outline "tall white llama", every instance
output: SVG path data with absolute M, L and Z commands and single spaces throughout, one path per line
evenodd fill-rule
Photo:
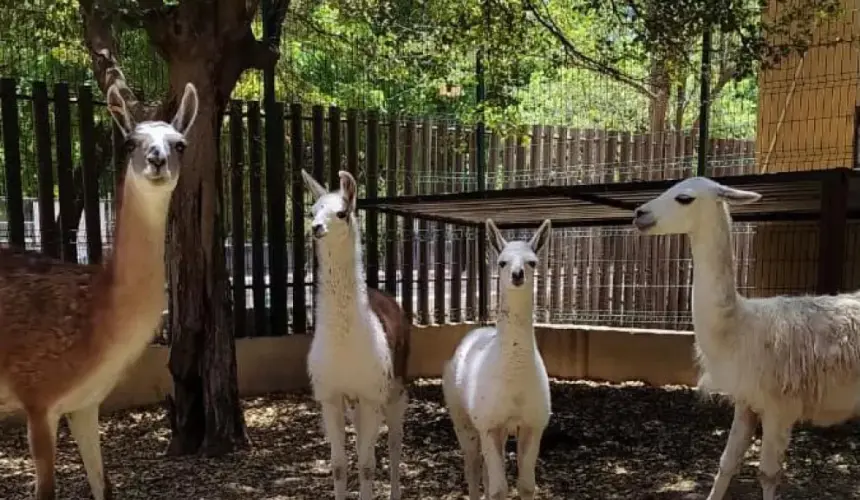
M 688 234 L 690 239 L 694 264 L 692 305 L 697 354 L 701 371 L 700 388 L 726 394 L 734 402 L 734 419 L 708 500 L 721 500 L 741 464 L 759 421 L 763 427 L 759 478 L 765 500 L 773 500 L 782 475 L 782 464 L 794 424 L 802 420 L 821 426 L 833 425 L 857 415 L 860 407 L 860 296 L 856 293 L 827 296 L 782 296 L 749 299 L 738 295 L 735 283 L 735 270 L 728 205 L 753 203 L 761 197 L 758 193 L 730 188 L 707 178 L 695 177 L 679 182 L 635 211 L 634 225 L 644 234 Z
M 78 446 L 94 499 L 101 500 L 112 498 L 110 483 L 103 469 L 98 426 L 99 406 L 130 364 L 134 363 L 154 337 L 166 306 L 164 256 L 166 227 L 169 204 L 181 170 L 186 133 L 195 121 L 198 105 L 196 89 L 189 82 L 172 123 L 157 121 L 134 122 L 117 87 L 111 86 L 106 94 L 110 110 L 125 137 L 129 158 L 123 185 L 113 254 L 101 265 L 80 265 L 58 261 L 31 251 L 0 247 L 0 410 L 24 410 L 27 414 L 29 447 L 36 467 L 35 497 L 39 500 L 55 499 L 54 473 L 58 419 L 66 414 L 70 431 Z
M 498 253 L 500 287 L 499 310 L 496 327 L 477 328 L 468 333 L 444 367 L 443 380 L 444 396 L 464 458 L 465 475 L 470 500 L 480 500 L 479 484 L 483 470 L 484 493 L 490 500 L 500 500 L 506 497 L 508 488 L 505 476 L 504 449 L 507 439 L 512 435 L 517 437 L 518 493 L 522 499 L 534 499 L 536 487 L 535 472 L 542 434 L 548 423 L 551 411 L 549 383 L 544 363 L 536 344 L 533 322 L 534 275 L 538 260 L 551 235 L 551 222 L 547 218 L 529 241 L 506 241 L 491 219 L 486 222 L 491 244 Z
M 340 190 L 330 193 L 302 169 L 302 175 L 315 200 L 312 211 L 312 228 L 319 268 L 318 276 L 314 334 L 308 358 L 308 368 L 315 399 L 320 402 L 325 433 L 330 443 L 335 500 L 346 499 L 347 482 L 346 478 L 347 462 L 345 447 L 345 404 L 354 408 L 361 500 L 371 500 L 375 466 L 374 448 L 383 418 L 387 422 L 391 488 L 390 499 L 397 500 L 401 495 L 399 475 L 405 411 L 407 406 L 407 365 L 410 343 L 410 323 L 394 298 L 366 285 L 362 258 L 360 229 L 356 213 L 357 186 L 353 175 L 340 170 Z

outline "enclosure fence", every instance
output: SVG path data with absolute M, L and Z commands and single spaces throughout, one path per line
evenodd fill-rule
M 258 102 L 232 101 L 227 111 L 222 141 L 225 247 L 238 337 L 302 333 L 313 327 L 314 273 L 313 243 L 308 236 L 310 201 L 299 172 L 302 167 L 334 189 L 340 168 L 355 174 L 363 197 L 471 191 L 478 185 L 475 130 L 461 123 L 416 117 L 381 116 L 378 112 L 277 103 L 265 111 Z M 26 246 L 74 262 L 99 262 L 110 251 L 115 214 L 112 209 L 122 151 L 108 114 L 87 86 L 29 84 L 5 78 L 0 86 L 3 176 L 0 180 L 0 242 Z M 691 268 L 689 243 L 680 236 L 644 237 L 625 227 L 555 228 L 546 258 L 541 261 L 536 283 L 536 319 L 541 322 L 629 327 L 689 329 Z M 695 131 L 668 131 L 644 134 L 538 125 L 506 135 L 488 131 L 486 185 L 491 189 L 551 184 L 562 185 L 682 178 L 693 174 L 699 150 Z M 496 257 L 478 255 L 477 229 L 437 221 L 361 212 L 368 284 L 392 292 L 418 325 L 478 321 L 478 265 Z M 755 162 L 754 141 L 710 137 L 708 144 L 708 176 L 750 173 Z M 738 283 L 742 292 L 751 287 L 754 223 L 735 224 Z M 496 303 L 496 265 L 490 265 L 490 311 Z M 510 230 L 505 237 L 530 237 L 531 231 Z

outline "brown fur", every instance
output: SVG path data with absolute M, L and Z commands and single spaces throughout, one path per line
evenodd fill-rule
M 408 380 L 408 360 L 410 351 L 411 331 L 411 325 L 406 315 L 393 296 L 377 289 L 368 288 L 368 296 L 371 309 L 377 316 L 382 324 L 388 345 L 392 355 L 393 377 L 404 382 Z

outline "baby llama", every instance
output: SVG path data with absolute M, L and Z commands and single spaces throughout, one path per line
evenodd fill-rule
M 504 445 L 510 435 L 517 437 L 518 493 L 522 499 L 534 499 L 536 486 L 535 471 L 542 434 L 549 421 L 551 409 L 548 375 L 536 344 L 533 323 L 534 274 L 538 258 L 549 239 L 551 232 L 551 220 L 545 220 L 530 241 L 506 241 L 492 221 L 488 219 L 486 224 L 492 245 L 499 255 L 497 263 L 500 275 L 500 303 L 496 327 L 475 328 L 461 341 L 452 358 L 445 365 L 443 377 L 444 395 L 464 457 L 465 474 L 470 500 L 480 500 L 479 482 L 482 474 L 485 493 L 490 500 L 502 500 L 507 494 L 504 461 Z
M 636 209 L 634 224 L 644 234 L 687 234 L 690 239 L 694 264 L 692 303 L 697 355 L 702 373 L 699 384 L 702 389 L 726 394 L 734 404 L 733 421 L 708 500 L 717 500 L 723 497 L 749 446 L 758 422 L 763 426 L 759 476 L 764 500 L 773 500 L 782 474 L 782 463 L 795 423 L 802 421 L 821 426 L 833 425 L 857 415 L 860 398 L 860 296 L 856 293 L 827 296 L 783 296 L 750 299 L 740 296 L 736 290 L 734 261 L 728 205 L 753 203 L 761 197 L 758 193 L 730 188 L 707 178 L 695 177 L 680 181 L 656 198 Z
M 406 375 L 411 325 L 395 299 L 377 290 L 366 286 L 363 268 L 359 223 L 356 217 L 356 181 L 350 173 L 340 170 L 340 191 L 329 193 L 303 169 L 302 175 L 315 200 L 312 210 L 312 231 L 315 239 L 319 281 L 317 287 L 314 334 L 308 358 L 308 368 L 315 399 L 320 402 L 325 434 L 330 443 L 335 500 L 344 500 L 346 496 L 345 407 L 352 406 L 356 431 L 361 500 L 371 500 L 375 470 L 374 448 L 383 418 L 387 422 L 390 466 L 390 499 L 400 499 L 399 468 L 403 434 L 403 423 L 407 402 Z

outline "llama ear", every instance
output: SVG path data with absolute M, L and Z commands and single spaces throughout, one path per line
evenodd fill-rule
M 534 252 L 539 255 L 550 239 L 551 231 L 551 220 L 546 218 L 531 239 L 529 243 Z
M 349 172 L 341 170 L 339 171 L 340 183 L 340 189 L 348 208 L 349 212 L 354 212 L 356 207 L 356 199 L 357 187 L 355 179 Z
M 114 84 L 109 87 L 106 95 L 108 108 L 114 121 L 120 129 L 125 138 L 135 129 L 136 124 L 127 107 L 126 103 L 121 94 L 118 87 Z
M 178 109 L 171 123 L 172 126 L 181 134 L 185 135 L 194 123 L 197 115 L 199 102 L 196 87 L 190 82 L 186 84 L 182 98 Z
M 486 219 L 486 227 L 489 239 L 491 244 L 497 253 L 501 254 L 504 248 L 507 244 L 507 242 L 495 224 L 491 219 Z
M 741 205 L 753 203 L 759 200 L 762 195 L 752 191 L 741 190 L 722 185 L 719 185 L 717 189 L 717 196 L 726 203 L 733 205 Z
M 321 185 L 309 174 L 302 168 L 301 173 L 305 183 L 311 192 L 315 201 L 327 193 L 326 189 Z

